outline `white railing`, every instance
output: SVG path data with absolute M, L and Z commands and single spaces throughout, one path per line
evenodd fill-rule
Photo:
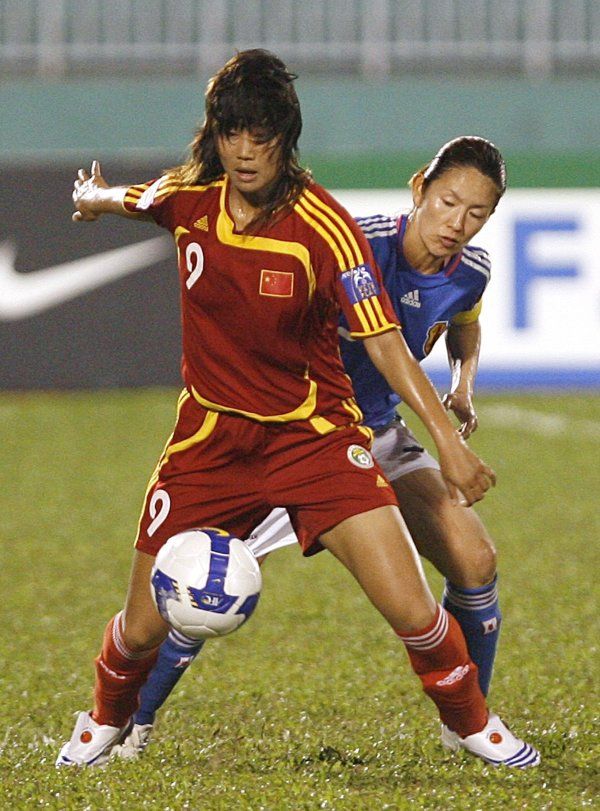
M 237 48 L 265 47 L 275 51 L 295 69 L 332 75 L 401 75 L 407 73 L 458 75 L 523 75 L 544 76 L 595 71 L 600 67 L 600 0 L 0 0 L 0 66 L 3 75 L 63 76 L 90 73 L 110 75 L 126 70 L 149 71 L 163 75 L 205 73 L 221 65 Z

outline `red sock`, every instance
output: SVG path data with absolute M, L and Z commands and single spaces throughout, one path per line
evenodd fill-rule
M 478 684 L 478 669 L 469 656 L 464 638 L 459 625 L 453 616 L 439 606 L 434 621 L 427 627 L 415 633 L 407 634 L 398 634 L 406 646 L 412 667 L 421 680 L 425 692 L 434 702 L 438 708 L 442 722 L 462 738 L 480 731 L 486 725 L 488 716 L 485 699 Z
M 95 659 L 96 673 L 96 681 L 94 695 L 95 702 L 92 717 L 98 724 L 123 727 L 138 707 L 138 691 L 145 682 L 150 671 L 156 660 L 159 648 L 137 653 L 128 650 L 122 638 L 120 627 L 120 613 L 108 623 L 105 630 L 101 654 Z

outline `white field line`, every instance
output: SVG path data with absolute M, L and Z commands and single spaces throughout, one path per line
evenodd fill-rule
M 516 430 L 526 430 L 542 436 L 564 436 L 583 437 L 595 440 L 600 440 L 600 424 L 591 420 L 572 418 L 558 414 L 550 414 L 534 410 L 511 405 L 503 405 L 499 404 L 482 406 L 478 409 L 480 417 L 480 424 L 488 423 L 505 428 L 512 428 Z

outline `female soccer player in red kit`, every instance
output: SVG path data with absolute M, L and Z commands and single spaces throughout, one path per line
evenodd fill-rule
M 369 356 L 397 393 L 420 417 L 437 446 L 442 474 L 454 496 L 472 504 L 494 483 L 494 472 L 471 452 L 452 426 L 431 384 L 407 349 L 367 241 L 348 213 L 299 166 L 296 153 L 302 118 L 291 75 L 278 58 L 260 49 L 238 53 L 208 84 L 205 122 L 194 140 L 190 160 L 151 183 L 130 187 L 108 187 L 95 162 L 90 176 L 81 170 L 74 190 L 75 220 L 92 221 L 105 212 L 154 221 L 174 234 L 178 254 L 183 335 L 182 373 L 185 387 L 179 399 L 176 425 L 149 485 L 140 522 L 129 589 L 124 610 L 109 622 L 97 661 L 94 711 L 81 713 L 70 741 L 62 749 L 56 765 L 101 764 L 127 733 L 140 689 L 169 630 L 152 604 L 148 583 L 155 554 L 170 536 L 194 526 L 217 526 L 243 538 L 276 506 L 286 506 L 306 556 L 327 548 L 345 565 L 406 645 L 410 661 L 445 725 L 459 736 L 465 750 L 489 759 L 488 711 L 458 623 L 432 597 L 392 490 L 369 451 L 371 432 L 360 424 L 361 416 L 339 356 L 337 331 L 339 311 L 343 312 L 353 338 L 364 340 Z M 514 738 L 517 748 L 530 747 Z

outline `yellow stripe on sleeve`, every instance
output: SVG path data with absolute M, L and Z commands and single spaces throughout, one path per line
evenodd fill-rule
M 372 331 L 369 323 L 364 313 L 360 302 L 353 305 L 353 308 L 363 328 L 363 332 L 357 334 L 362 335 L 366 335 L 371 334 Z M 351 336 L 352 335 L 356 334 L 351 332 Z
M 159 197 L 176 192 L 176 191 L 185 190 L 185 187 L 181 187 L 181 185 L 174 181 L 170 181 L 165 179 L 163 184 L 159 188 L 156 193 L 155 198 Z M 198 187 L 197 190 L 203 190 L 209 187 Z
M 373 299 L 364 299 L 361 303 L 365 311 L 373 329 L 377 329 L 382 326 L 378 319 L 375 311 L 372 305 Z
M 390 331 L 393 329 L 401 329 L 395 324 L 389 323 L 389 324 L 376 330 L 372 330 L 368 329 L 362 332 L 360 331 L 351 331 L 350 334 L 351 338 L 361 339 L 370 337 Z
M 463 325 L 475 322 L 478 319 L 482 309 L 482 301 L 481 298 L 471 310 L 459 313 L 452 318 L 451 323 L 458 325 Z
M 382 325 L 388 325 L 392 323 L 385 315 L 382 308 L 380 299 L 377 297 L 373 297 L 371 300 L 372 305 L 377 314 L 379 318 L 379 323 Z
M 349 269 L 356 266 L 355 258 L 347 242 L 340 231 L 332 220 L 328 218 L 303 196 L 298 203 L 299 207 L 304 209 L 327 228 L 331 235 L 325 237 L 333 249 L 332 234 L 335 239 L 336 246 L 340 249 L 345 258 L 345 265 L 344 269 Z
M 294 207 L 294 209 L 304 221 L 318 232 L 328 244 L 333 252 L 341 272 L 347 268 L 338 246 L 329 233 L 297 203 Z
M 304 194 L 313 204 L 327 215 L 338 224 L 341 231 L 352 250 L 354 255 L 354 267 L 365 263 L 364 256 L 350 227 L 336 211 L 322 201 L 312 192 L 305 190 Z

